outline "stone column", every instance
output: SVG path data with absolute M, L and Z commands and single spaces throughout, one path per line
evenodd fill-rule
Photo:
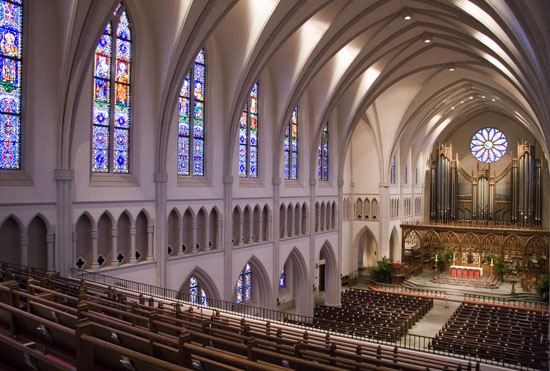
M 288 216 L 287 214 L 287 210 L 285 208 L 284 212 L 285 212 L 283 219 L 282 231 L 281 229 L 281 226 L 279 226 L 280 236 L 281 239 L 284 239 L 287 235 L 287 220 Z M 280 207 L 276 209 L 280 210 Z M 280 220 L 280 216 L 278 219 Z
M 390 200 L 389 195 L 390 183 L 386 182 L 379 182 L 379 204 L 378 202 L 379 209 L 378 215 L 379 221 L 379 239 L 380 243 L 379 248 L 379 254 L 377 254 L 377 260 L 381 260 L 384 256 L 389 258 L 389 233 L 388 229 L 389 225 L 389 212 Z
M 279 289 L 279 279 L 282 268 L 280 265 L 279 257 L 280 253 L 279 249 L 280 247 L 280 205 L 280 188 L 281 178 L 277 176 L 272 177 L 273 193 L 273 198 L 272 213 L 268 214 L 268 236 L 268 240 L 273 240 L 272 255 L 272 290 L 274 299 L 271 305 L 273 309 L 277 309 L 277 300 Z M 274 229 L 277 233 L 272 233 Z
M 232 241 L 233 228 L 232 223 L 236 221 L 232 220 L 232 193 L 233 176 L 227 175 L 223 177 L 224 195 L 224 214 L 226 218 L 224 225 L 224 238 L 223 242 L 224 256 L 224 265 L 223 270 L 224 274 L 223 289 L 223 299 L 227 301 L 232 301 L 234 292 L 233 289 L 231 271 L 232 273 L 232 252 L 233 248 Z
M 223 220 L 220 216 L 217 221 L 217 232 L 216 230 L 217 237 L 215 245 L 215 249 L 217 250 L 221 247 L 223 247 L 222 237 L 223 227 Z
M 136 254 L 136 230 L 135 226 L 131 226 L 130 229 L 130 254 L 129 263 L 131 264 L 135 264 L 137 263 Z
M 20 264 L 24 266 L 28 266 L 28 236 L 25 234 L 21 234 L 20 239 L 20 249 L 21 257 Z
M 72 247 L 72 235 L 73 231 L 72 210 L 72 202 L 71 187 L 74 176 L 74 171 L 70 169 L 55 169 L 54 176 L 57 185 L 56 216 L 55 258 L 55 270 L 59 271 L 64 276 L 68 276 L 72 264 L 70 257 L 73 255 L 71 251 Z
M 100 267 L 97 261 L 98 259 L 98 233 L 97 229 L 93 229 L 91 232 L 92 246 L 92 259 L 91 266 L 92 270 L 98 270 Z
M 253 243 L 255 242 L 254 237 L 254 214 L 253 210 L 251 210 L 249 218 L 249 238 L 248 243 Z
M 117 267 L 121 264 L 120 263 L 117 258 L 118 254 L 118 231 L 115 227 L 112 230 L 112 257 L 111 266 L 113 267 Z
M 192 231 L 191 252 L 192 254 L 196 254 L 198 252 L 197 245 L 197 225 L 196 220 L 193 220 L 192 223 Z
M 55 237 L 54 233 L 47 233 L 46 237 L 47 245 L 47 269 L 50 273 L 51 272 L 55 271 L 54 254 L 54 245 Z M 73 241 L 77 242 L 76 241 L 76 233 L 74 233 L 74 236 Z M 74 251 L 76 251 L 76 247 L 75 245 Z
M 147 228 L 147 245 L 148 249 L 147 260 L 149 262 L 154 260 L 154 255 L 153 236 L 154 226 L 152 225 L 148 225 Z
M 205 245 L 203 248 L 204 251 L 209 251 L 211 250 L 210 243 L 210 220 L 208 216 L 205 219 L 205 230 L 204 235 L 205 241 Z
M 186 245 L 186 249 L 185 252 L 183 251 L 184 237 L 184 233 L 183 220 L 179 220 L 178 223 L 178 242 L 177 246 L 172 246 L 173 249 L 175 249 L 175 254 L 173 253 L 176 256 L 180 256 L 186 254 L 190 253 L 189 252 L 190 247 Z
M 239 241 L 236 242 L 240 245 L 242 245 L 245 243 L 244 234 L 244 209 L 242 213 L 239 213 L 239 220 L 237 221 L 239 224 Z
M 296 236 L 300 236 L 302 233 L 301 229 L 302 225 L 302 221 L 301 208 L 295 208 L 294 211 L 294 219 L 295 217 L 294 223 L 294 227 L 295 231 L 294 231 Z
M 156 251 L 155 255 L 157 264 L 156 267 L 156 286 L 165 287 L 166 285 L 166 271 L 167 243 L 166 223 L 167 219 L 166 208 L 166 183 L 169 176 L 165 173 L 160 173 L 158 172 L 154 174 L 155 188 L 155 231 Z
M 273 240 L 273 212 L 270 214 L 268 214 L 267 227 L 267 240 L 269 241 Z
M 258 225 L 259 229 L 258 234 L 258 242 L 263 241 L 264 241 L 265 237 L 264 232 L 264 225 L 263 214 L 263 210 L 260 210 L 259 215 L 259 220 Z

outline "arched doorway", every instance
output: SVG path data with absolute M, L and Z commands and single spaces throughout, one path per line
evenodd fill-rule
M 395 262 L 401 262 L 401 248 L 396 228 L 394 227 L 392 230 L 390 238 L 390 244 L 389 257 L 390 261 Z
M 319 253 L 318 260 L 316 266 L 317 271 L 316 272 L 318 291 L 319 294 L 316 298 L 315 303 L 322 303 L 326 305 L 336 305 L 340 303 L 340 289 L 338 271 L 338 266 L 335 254 L 329 242 L 325 241 Z
M 313 311 L 311 291 L 307 290 L 308 284 L 308 278 L 307 267 L 304 258 L 297 248 L 293 248 L 283 265 L 285 287 L 279 287 L 278 306 L 279 310 L 293 312 L 304 315 L 311 315 Z
M 358 236 L 357 241 L 357 267 L 359 274 L 360 274 L 368 268 L 376 265 L 377 258 L 378 254 L 378 245 L 375 237 L 371 230 L 367 227 L 364 227 Z

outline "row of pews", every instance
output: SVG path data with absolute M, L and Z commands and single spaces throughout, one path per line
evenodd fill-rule
M 394 347 L 357 341 L 332 334 L 287 327 L 280 323 L 252 319 L 177 302 L 173 302 L 85 281 L 80 281 L 23 270 L 0 267 L 0 368 L 8 370 L 30 369 L 35 370 L 286 370 L 388 370 L 392 369 L 413 370 L 446 370 L 471 369 L 472 365 L 465 361 L 399 349 Z
M 504 305 L 482 303 L 471 301 L 465 301 L 458 308 L 430 345 L 434 350 L 466 355 L 535 369 L 548 370 L 549 343 L 548 339 L 549 319 L 548 311 L 544 310 L 515 307 Z
M 348 289 L 342 293 L 342 307 L 336 307 L 317 305 L 314 310 L 314 317 L 318 319 L 317 327 L 326 329 L 323 320 L 331 320 L 336 322 L 338 331 L 356 336 L 367 337 L 382 340 L 395 342 L 401 337 L 424 315 L 433 307 L 433 298 L 416 295 L 410 295 L 379 291 L 355 289 Z

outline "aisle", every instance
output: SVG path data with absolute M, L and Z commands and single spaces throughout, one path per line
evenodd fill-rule
M 420 319 L 408 332 L 408 334 L 425 336 L 433 338 L 448 320 L 461 303 L 450 301 L 445 302 L 444 300 L 434 300 L 434 305 L 427 314 Z

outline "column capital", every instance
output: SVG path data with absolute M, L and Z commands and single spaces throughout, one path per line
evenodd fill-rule
M 154 182 L 157 183 L 163 183 L 167 182 L 168 178 L 168 174 L 166 173 L 155 172 L 154 175 Z
M 74 170 L 70 169 L 55 169 L 54 172 L 54 176 L 56 181 L 70 181 L 74 180 Z

